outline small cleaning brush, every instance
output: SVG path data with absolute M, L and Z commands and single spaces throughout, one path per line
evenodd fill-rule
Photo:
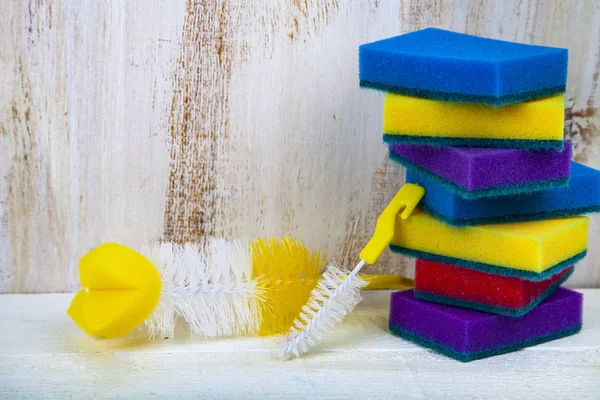
M 396 219 L 399 213 L 401 219 L 406 220 L 422 198 L 425 192 L 421 186 L 414 184 L 404 184 L 378 218 L 374 235 L 360 253 L 360 260 L 353 270 L 349 271 L 332 264 L 327 265 L 320 281 L 312 292 L 308 301 L 302 308 L 301 312 L 293 323 L 282 348 L 282 358 L 287 359 L 300 356 L 322 339 L 326 333 L 344 318 L 361 300 L 360 291 L 367 283 L 358 275 L 365 264 L 374 264 L 379 257 L 394 237 Z

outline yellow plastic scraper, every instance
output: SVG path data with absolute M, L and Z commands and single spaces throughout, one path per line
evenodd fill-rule
M 144 256 L 133 250 L 116 243 L 105 243 L 87 253 L 79 262 L 80 282 L 83 288 L 78 292 L 72 301 L 67 313 L 87 334 L 108 337 L 115 337 L 120 336 L 134 329 L 148 318 L 157 305 L 161 292 L 161 280 L 158 272 L 154 265 Z

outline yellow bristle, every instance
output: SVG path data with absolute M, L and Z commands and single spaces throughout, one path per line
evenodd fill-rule
M 259 332 L 260 335 L 268 335 L 279 334 L 287 332 L 321 277 L 322 269 L 325 263 L 325 253 L 313 252 L 309 251 L 301 241 L 287 237 L 281 239 L 259 239 L 252 243 L 252 263 L 253 277 L 259 277 L 259 283 L 264 300 L 261 304 L 262 322 Z

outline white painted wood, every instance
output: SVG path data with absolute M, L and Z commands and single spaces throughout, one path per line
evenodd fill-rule
M 285 362 L 278 361 L 278 338 L 238 338 L 203 341 L 186 341 L 182 331 L 177 339 L 150 342 L 139 332 L 114 340 L 97 340 L 86 336 L 65 314 L 72 294 L 31 295 L 0 295 L 0 398 L 100 398 L 289 399 L 387 399 L 392 398 L 415 399 L 458 398 L 480 399 L 501 398 L 528 399 L 600 399 L 600 290 L 581 290 L 584 294 L 584 325 L 580 334 L 509 354 L 468 363 L 460 363 L 391 335 L 387 328 L 389 291 L 364 292 L 365 301 L 312 352 L 302 359 Z
M 376 216 L 403 181 L 404 170 L 387 161 L 381 138 L 382 93 L 358 89 L 357 45 L 430 25 L 502 39 L 570 48 L 566 133 L 574 141 L 576 158 L 600 169 L 600 122 L 598 86 L 600 66 L 600 0 L 561 1 L 521 0 L 399 0 L 340 1 L 336 0 L 201 1 L 193 0 L 108 0 L 88 2 L 65 0 L 34 2 L 4 0 L 0 16 L 0 292 L 37 292 L 70 291 L 77 289 L 77 260 L 88 250 L 106 240 L 116 240 L 137 248 L 145 242 L 164 239 L 182 242 L 206 236 L 252 238 L 259 236 L 289 234 L 303 238 L 311 248 L 327 250 L 330 258 L 351 266 L 374 228 Z M 575 286 L 600 286 L 600 247 L 591 245 L 589 256 L 581 262 L 569 284 Z M 370 271 L 412 273 L 411 262 L 388 253 Z M 592 218 L 590 244 L 600 239 L 600 217 Z
M 2 4 L 2 45 L 0 105 L 0 266 L 0 291 L 61 291 L 78 286 L 76 264 L 83 253 L 104 241 L 111 240 L 136 245 L 161 238 L 169 169 L 169 141 L 166 132 L 172 76 L 185 5 L 159 1 L 149 8 L 142 2 L 87 2 L 69 1 L 27 2 L 12 0 Z

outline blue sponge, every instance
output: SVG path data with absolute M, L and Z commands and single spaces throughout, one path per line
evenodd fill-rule
M 432 28 L 422 30 L 359 46 L 359 77 L 361 86 L 381 90 L 420 97 L 457 102 L 473 102 L 500 105 L 514 103 L 564 92 L 566 87 L 568 51 L 563 49 L 514 43 L 478 37 Z
M 585 166 L 576 162 L 572 161 L 568 187 L 562 187 L 525 194 L 468 200 L 463 198 L 454 192 L 445 184 L 425 173 L 412 169 L 407 170 L 407 182 L 419 184 L 425 188 L 425 195 L 422 201 L 423 208 L 437 218 L 449 224 L 458 226 L 545 219 L 578 215 L 591 212 L 600 212 L 600 171 Z

